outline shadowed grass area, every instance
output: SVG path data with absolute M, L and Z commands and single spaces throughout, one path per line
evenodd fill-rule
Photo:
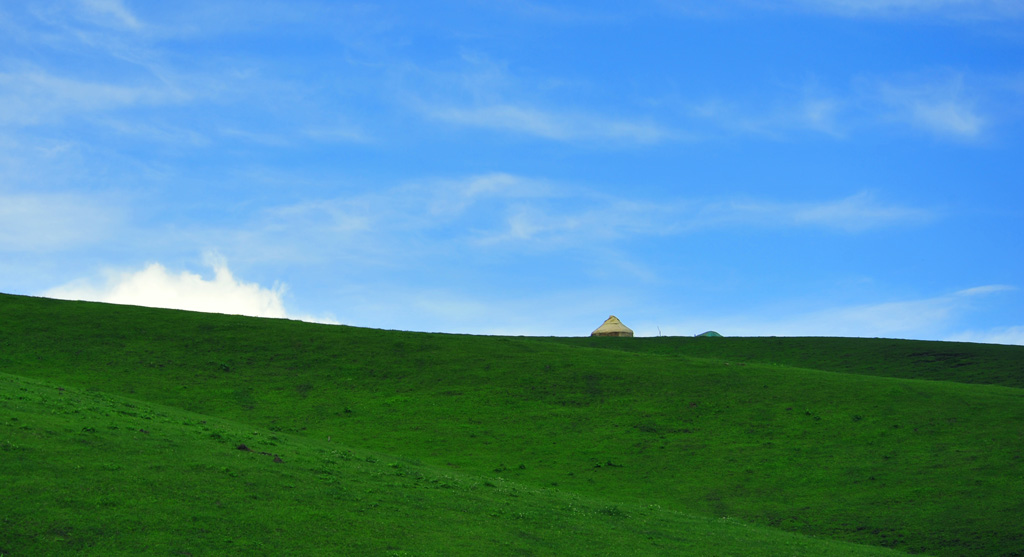
M 97 396 L 117 396 L 219 420 L 317 450 L 338 446 L 426 475 L 449 475 L 491 489 L 508 484 L 539 499 L 533 515 L 569 496 L 585 500 L 600 529 L 612 528 L 623 514 L 636 519 L 652 509 L 708 524 L 736 522 L 755 532 L 782 531 L 940 555 L 1015 555 L 1024 552 L 1018 517 L 1024 515 L 1024 390 L 1001 385 L 956 383 L 958 369 L 965 371 L 964 382 L 1010 384 L 1024 356 L 1024 348 L 956 344 L 960 360 L 940 359 L 921 364 L 932 381 L 902 378 L 915 373 L 914 354 L 950 352 L 947 343 L 853 339 L 547 339 L 425 334 L 6 296 L 0 296 L 0 371 Z M 553 514 L 535 523 L 518 522 L 521 539 L 540 538 L 521 552 L 543 554 L 572 552 L 579 526 L 541 535 Z M 470 523 L 480 508 L 448 518 L 441 500 L 423 500 L 423 514 L 401 520 L 437 531 L 438 525 Z M 637 545 L 639 552 L 690 547 L 692 533 L 675 539 L 669 526 L 653 537 L 665 546 Z M 417 554 L 441 549 L 421 536 L 412 546 Z M 701 551 L 726 555 L 718 538 Z M 353 526 L 356 538 L 375 536 L 368 526 Z M 491 542 L 514 536 L 495 525 Z M 811 549 L 763 554 L 820 554 Z M 256 457 L 241 450 L 230 458 Z
M 628 342 L 618 342 L 622 339 L 589 338 L 552 338 L 547 340 L 575 346 L 667 355 L 712 358 L 731 363 L 758 363 L 881 376 L 1001 385 L 1024 389 L 1024 347 L 975 343 L 829 337 L 759 337 L 749 338 L 657 337 L 632 339 Z

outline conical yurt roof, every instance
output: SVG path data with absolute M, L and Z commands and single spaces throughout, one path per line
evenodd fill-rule
M 615 316 L 610 316 L 603 324 L 591 333 L 592 336 L 597 335 L 619 334 L 626 333 L 631 336 L 633 335 L 633 331 L 627 327 Z

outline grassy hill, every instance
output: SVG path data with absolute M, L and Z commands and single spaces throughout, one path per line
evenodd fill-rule
M 1024 361 L 1020 347 L 974 343 L 828 337 L 799 337 L 717 338 L 663 337 L 636 339 L 625 344 L 613 338 L 586 338 L 552 338 L 548 340 L 576 346 L 591 347 L 675 356 L 715 358 L 733 364 L 756 363 L 890 377 L 951 381 L 966 383 L 993 384 L 1024 388 Z
M 564 339 L 422 334 L 0 295 L 0 475 L 17 479 L 0 488 L 0 554 L 76 552 L 177 554 L 234 551 L 318 553 L 331 548 L 370 554 L 613 554 L 818 555 L 885 554 L 884 548 L 938 555 L 1024 555 L 1024 389 L 1024 347 L 863 339 Z

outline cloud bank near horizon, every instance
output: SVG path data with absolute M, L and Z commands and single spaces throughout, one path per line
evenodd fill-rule
M 711 328 L 729 336 L 829 336 L 899 338 L 923 338 L 939 340 L 1024 345 L 1024 327 L 1016 326 L 955 332 L 949 329 L 961 314 L 971 311 L 972 300 L 1017 289 L 1008 285 L 984 285 L 926 299 L 890 301 L 871 305 L 826 308 L 813 312 L 771 316 L 771 310 L 755 311 L 742 316 L 695 316 L 684 322 L 662 323 L 657 327 L 634 308 L 621 312 L 639 336 L 688 336 Z M 239 279 L 232 273 L 223 257 L 208 253 L 203 260 L 213 274 L 210 278 L 188 271 L 173 272 L 160 263 L 152 262 L 137 270 L 105 272 L 102 280 L 79 279 L 41 293 L 46 297 L 257 317 L 292 319 L 325 324 L 339 324 L 333 316 L 316 317 L 297 314 L 284 307 L 285 285 L 278 283 L 269 288 Z M 459 324 L 474 323 L 476 331 L 457 331 L 472 334 L 547 336 L 585 336 L 592 305 L 584 301 L 601 294 L 590 292 L 580 296 L 576 310 L 566 315 L 552 311 L 549 298 L 519 299 L 496 305 L 446 291 L 392 293 L 391 303 L 361 303 L 353 298 L 350 316 L 361 321 L 352 325 L 376 328 L 394 328 L 409 317 L 410 307 L 421 320 L 412 324 L 411 330 L 455 332 Z M 624 299 L 605 296 L 600 305 L 611 307 L 623 304 Z M 523 308 L 533 318 L 523 319 Z
M 750 315 L 706 319 L 721 333 L 736 336 L 819 336 L 905 338 L 1010 344 L 1024 344 L 1024 327 L 998 328 L 986 331 L 954 332 L 953 326 L 966 314 L 970 313 L 981 298 L 1016 291 L 1014 286 L 995 284 L 974 287 L 923 299 L 896 299 L 878 303 L 829 307 L 804 313 L 798 312 L 766 319 L 762 316 Z M 674 333 L 681 327 L 671 326 L 664 329 Z M 700 328 L 696 323 L 686 323 L 688 329 Z
M 44 291 L 42 296 L 60 299 L 88 301 L 257 317 L 290 319 L 331 324 L 338 324 L 332 317 L 319 318 L 303 315 L 297 315 L 287 310 L 284 303 L 285 285 L 278 283 L 269 288 L 241 280 L 234 276 L 223 257 L 215 254 L 206 254 L 203 262 L 214 272 L 211 278 L 187 271 L 173 273 L 160 263 L 153 262 L 136 271 L 105 271 L 101 285 L 89 279 L 81 279 Z

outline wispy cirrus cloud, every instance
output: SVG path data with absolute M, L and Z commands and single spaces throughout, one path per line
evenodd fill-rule
M 996 344 L 1019 345 L 1024 345 L 1024 326 L 1010 326 L 1008 327 L 1000 327 L 983 330 L 971 330 L 959 332 L 950 336 L 945 340 Z
M 11 73 L 0 73 L 0 123 L 23 125 L 58 122 L 67 117 L 142 105 L 155 105 L 183 102 L 189 98 L 188 93 L 178 89 L 161 86 L 107 83 L 101 81 L 83 80 L 55 75 L 46 71 L 37 69 Z
M 474 230 L 471 237 L 473 244 L 484 246 L 525 243 L 555 249 L 591 243 L 595 240 L 608 241 L 621 240 L 642 236 L 661 236 L 679 233 L 684 228 L 679 221 L 692 209 L 688 202 L 655 203 L 635 201 L 583 192 L 571 196 L 571 206 L 557 198 L 541 203 L 520 202 L 507 205 L 496 227 Z
M 631 290 L 618 291 L 601 288 L 568 288 L 558 292 L 522 292 L 509 298 L 489 299 L 484 293 L 438 287 L 409 289 L 383 286 L 388 295 L 371 296 L 362 291 L 352 293 L 351 322 L 375 327 L 485 334 L 560 335 L 585 336 L 606 317 L 608 308 L 613 308 L 639 336 L 690 336 L 709 330 L 716 330 L 728 336 L 827 336 L 905 338 L 1024 344 L 1024 327 L 1007 327 L 983 331 L 957 332 L 957 324 L 979 307 L 993 302 L 993 296 L 1016 289 L 1005 285 L 984 285 L 930 297 L 893 300 L 824 308 L 811 311 L 792 310 L 788 304 L 769 309 L 746 307 L 738 315 L 719 312 L 706 315 L 694 314 L 687 320 L 660 319 L 643 295 Z
M 520 203 L 508 207 L 500 227 L 475 233 L 474 242 L 483 245 L 517 242 L 538 243 L 554 247 L 585 244 L 596 238 L 619 240 L 645 236 L 665 236 L 682 235 L 708 229 L 760 229 L 815 228 L 851 233 L 894 226 L 922 225 L 939 217 L 934 210 L 881 204 L 872 193 L 862 192 L 840 200 L 819 202 L 781 202 L 753 199 L 718 201 L 677 200 L 663 203 L 645 202 L 602 196 L 582 200 L 577 196 L 572 209 L 557 205 Z
M 467 248 L 491 249 L 498 246 L 553 250 L 593 245 L 595 238 L 609 243 L 647 237 L 679 236 L 709 229 L 758 229 L 815 228 L 847 234 L 888 227 L 923 225 L 939 217 L 933 209 L 900 206 L 882 202 L 871 192 L 862 192 L 841 199 L 812 202 L 783 202 L 752 198 L 728 200 L 679 199 L 658 201 L 633 199 L 602 193 L 582 186 L 561 184 L 503 173 L 494 173 L 455 179 L 415 182 L 345 198 L 318 200 L 268 210 L 262 229 L 317 239 L 317 246 L 347 246 L 348 255 L 369 250 L 382 254 L 414 251 L 419 254 Z
M 200 37 L 208 38 L 283 22 L 293 23 L 313 16 L 276 2 L 254 7 L 240 3 L 187 3 L 187 7 L 169 8 L 159 4 L 129 6 L 121 0 L 77 0 L 64 7 L 35 2 L 1 13 L 0 30 L 11 30 L 5 44 L 11 47 L 0 67 L 0 125 L 21 126 L 64 125 L 74 135 L 93 141 L 96 128 L 189 149 L 220 139 L 278 147 L 299 142 L 367 142 L 369 137 L 346 111 L 324 107 L 336 99 L 336 90 L 325 100 L 324 85 L 282 76 L 276 62 L 255 56 L 224 54 L 182 58 L 175 49 Z M 309 7 L 331 21 L 346 20 L 345 25 L 356 25 L 345 18 L 348 12 Z M 332 25 L 318 20 L 314 31 L 325 34 L 336 32 Z M 78 62 L 72 66 L 60 61 L 71 56 Z M 70 126 L 85 122 L 85 127 Z
M 615 113 L 597 108 L 580 109 L 580 103 L 572 102 L 573 92 L 594 86 L 553 77 L 528 79 L 514 73 L 504 64 L 475 53 L 463 53 L 459 69 L 445 71 L 407 65 L 403 77 L 403 90 L 399 96 L 408 108 L 428 120 L 455 126 L 501 131 L 553 141 L 616 144 L 652 144 L 684 138 L 680 132 L 649 116 L 642 115 L 644 108 L 640 99 L 616 104 Z M 623 109 L 631 104 L 635 106 L 633 110 Z
M 689 17 L 720 18 L 732 17 L 752 10 L 777 12 L 818 14 L 824 16 L 856 19 L 923 20 L 958 22 L 987 22 L 1000 23 L 1024 17 L 1024 5 L 1013 0 L 658 0 L 658 4 L 666 8 L 673 13 Z
M 1018 2 L 1002 0 L 790 0 L 779 3 L 783 6 L 791 6 L 811 11 L 847 17 L 875 17 L 879 18 L 936 17 L 951 19 L 991 20 L 1024 16 L 1024 5 Z
M 0 251 L 15 252 L 46 252 L 66 250 L 105 241 L 124 224 L 126 217 L 124 209 L 112 201 L 75 193 L 57 193 L 41 194 L 0 192 Z
M 810 226 L 854 232 L 896 225 L 913 225 L 925 223 L 937 217 L 935 210 L 881 204 L 871 192 L 861 192 L 840 200 L 810 203 L 736 202 L 713 208 L 710 213 L 719 217 L 724 222 L 734 222 L 755 224 L 763 226 Z
M 925 128 L 939 133 L 967 137 L 974 137 L 980 134 L 985 121 L 968 106 L 949 101 L 936 102 L 916 102 L 912 104 L 910 113 L 915 123 Z
M 940 136 L 968 139 L 974 139 L 983 133 L 988 123 L 978 107 L 978 100 L 967 90 L 964 74 L 950 73 L 945 75 L 914 76 L 900 80 L 882 80 L 867 86 L 873 89 L 873 95 L 888 114 L 889 119 L 908 123 L 916 127 Z
M 331 143 L 372 143 L 377 140 L 361 127 L 357 125 L 345 122 L 338 122 L 331 124 L 319 124 L 305 128 L 301 132 L 304 136 L 317 141 Z
M 559 141 L 606 141 L 648 144 L 677 138 L 678 134 L 650 121 L 618 119 L 601 115 L 567 111 L 544 110 L 529 106 L 509 104 L 494 104 L 478 106 L 423 106 L 422 111 L 429 118 L 459 125 L 508 131 Z
M 784 138 L 795 133 L 819 133 L 838 138 L 846 137 L 850 127 L 848 123 L 850 109 L 849 100 L 834 94 L 807 91 L 794 98 L 777 100 L 769 105 L 754 106 L 748 103 L 722 98 L 714 98 L 691 102 L 674 102 L 680 108 L 680 112 L 694 124 L 709 124 L 713 127 L 733 134 L 759 136 L 774 139 Z
M 584 5 L 577 7 L 564 5 L 560 6 L 549 2 L 541 2 L 518 0 L 496 0 L 488 3 L 489 7 L 516 17 L 544 23 L 549 23 L 569 25 L 577 25 L 619 23 L 627 16 L 626 11 L 621 9 L 615 10 L 616 6 L 606 6 Z
M 1020 106 L 1021 97 L 1005 79 L 986 78 L 953 71 L 934 71 L 915 74 L 888 76 L 857 76 L 844 86 L 823 90 L 819 87 L 793 88 L 801 91 L 761 105 L 720 98 L 689 102 L 673 101 L 682 114 L 696 125 L 707 125 L 730 133 L 775 138 L 786 138 L 798 133 L 818 133 L 841 139 L 875 130 L 918 130 L 941 139 L 972 141 L 983 137 L 999 120 L 993 116 L 999 105 Z M 991 101 L 990 97 L 1003 99 L 998 102 Z
M 957 313 L 967 311 L 974 300 L 978 297 L 1013 289 L 1004 285 L 988 285 L 967 289 L 927 299 L 888 302 L 876 304 L 830 309 L 806 317 L 820 332 L 832 327 L 835 334 L 851 335 L 855 333 L 864 336 L 909 336 L 919 338 L 944 334 L 944 329 L 949 326 Z
M 140 28 L 144 25 L 140 21 L 124 4 L 121 0 L 80 0 L 81 5 L 89 15 L 103 23 L 109 22 L 119 26 L 135 30 Z
M 435 230 L 438 235 L 431 238 L 435 242 L 449 241 L 477 227 L 490 225 L 496 213 L 516 200 L 536 200 L 559 195 L 553 186 L 542 180 L 496 172 L 455 179 L 430 179 L 405 183 L 387 188 L 340 198 L 311 200 L 266 210 L 263 215 L 265 229 L 296 231 L 315 234 L 329 233 L 338 237 L 357 238 L 364 247 L 417 231 Z
M 824 308 L 816 311 L 786 315 L 757 315 L 757 309 L 740 316 L 710 316 L 685 323 L 663 325 L 666 333 L 684 335 L 693 334 L 709 327 L 728 335 L 741 336 L 831 336 L 909 338 L 939 340 L 966 340 L 980 342 L 989 342 L 996 337 L 1014 344 L 1021 340 L 1014 328 L 1003 331 L 1004 336 L 998 337 L 994 333 L 954 333 L 956 323 L 986 297 L 1016 289 L 1007 285 L 984 285 L 927 298 L 890 301 Z

